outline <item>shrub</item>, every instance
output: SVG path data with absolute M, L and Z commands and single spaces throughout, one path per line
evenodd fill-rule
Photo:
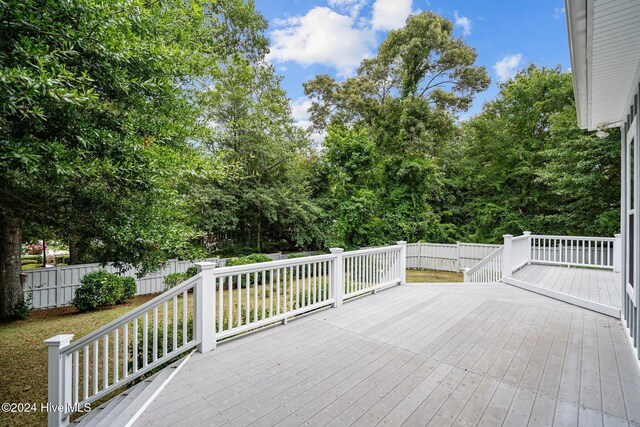
M 77 289 L 72 304 L 81 311 L 90 311 L 101 307 L 110 306 L 123 303 L 133 298 L 136 293 L 136 285 L 133 277 L 122 277 L 104 270 L 98 270 L 84 275 L 81 281 L 82 285 Z
M 231 258 L 226 261 L 226 266 L 233 266 L 250 264 L 254 263 L 267 262 L 272 261 L 272 259 L 266 255 L 262 254 L 255 253 L 247 256 L 235 258 Z
M 69 255 L 56 255 L 55 258 L 55 263 L 58 264 L 69 264 L 69 259 L 70 259 Z
M 172 288 L 197 274 L 197 268 L 194 266 L 188 268 L 185 272 L 179 273 L 172 273 L 167 275 L 163 277 L 164 289 L 166 291 Z
M 25 255 L 23 256 L 22 257 L 22 262 L 25 263 L 26 261 L 41 262 L 42 260 L 42 256 L 36 255 Z

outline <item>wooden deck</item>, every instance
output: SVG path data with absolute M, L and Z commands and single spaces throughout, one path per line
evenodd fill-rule
M 609 270 L 585 268 L 576 268 L 533 264 L 526 266 L 515 273 L 512 278 L 522 283 L 506 280 L 506 282 L 534 291 L 540 291 L 544 294 L 552 297 L 606 314 L 618 317 L 621 303 L 621 296 L 620 275 Z
M 404 285 L 347 303 L 342 308 L 325 310 L 294 321 L 224 343 L 212 352 L 194 355 L 137 420 L 135 425 L 250 425 L 259 426 L 330 425 L 334 426 L 409 425 L 480 425 L 493 426 L 548 425 L 623 426 L 640 424 L 640 376 L 621 324 L 613 318 L 503 284 L 481 285 L 450 284 L 442 285 Z

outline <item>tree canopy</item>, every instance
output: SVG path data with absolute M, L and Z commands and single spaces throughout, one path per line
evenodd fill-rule
M 7 0 L 0 2 L 0 244 L 0 318 L 7 319 L 23 298 L 19 280 L 21 243 L 43 235 L 69 243 L 72 264 L 85 261 L 114 262 L 123 268 L 134 265 L 143 273 L 158 268 L 170 257 L 194 259 L 212 252 L 236 255 L 251 252 L 381 245 L 399 240 L 499 242 L 503 233 L 517 234 L 525 230 L 541 233 L 611 235 L 619 230 L 619 133 L 600 139 L 577 127 L 570 72 L 532 65 L 499 86 L 499 92 L 478 114 L 464 121 L 459 117 L 490 84 L 486 68 L 476 65 L 477 51 L 453 34 L 453 23 L 429 11 L 410 16 L 404 27 L 390 32 L 374 57 L 363 60 L 355 75 L 341 80 L 318 74 L 303 85 L 310 100 L 311 129 L 326 132 L 327 137 L 319 146 L 294 122 L 290 102 L 275 69 L 267 63 L 266 21 L 248 0 L 143 1 L 139 0 L 89 1 Z

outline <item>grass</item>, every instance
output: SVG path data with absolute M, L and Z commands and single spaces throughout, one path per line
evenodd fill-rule
M 432 270 L 407 270 L 407 283 L 448 283 L 463 282 L 463 274 L 455 272 Z

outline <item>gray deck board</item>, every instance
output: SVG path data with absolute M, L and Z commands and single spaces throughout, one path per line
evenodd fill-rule
M 621 300 L 620 275 L 610 270 L 585 268 L 570 268 L 566 267 L 535 264 L 525 266 L 513 274 L 514 278 L 536 286 L 599 303 L 616 308 L 620 308 Z
M 555 425 L 559 426 L 596 425 L 640 425 L 640 376 L 619 320 L 507 285 L 447 285 L 404 285 L 345 303 L 341 308 L 325 310 L 297 320 L 219 344 L 215 351 L 195 355 L 148 407 L 134 425 L 192 425 L 267 426 L 328 425 L 332 426 L 413 425 L 480 425 L 484 426 Z M 577 276 L 564 276 L 557 289 L 565 289 Z M 558 275 L 556 271 L 545 273 L 548 279 Z

